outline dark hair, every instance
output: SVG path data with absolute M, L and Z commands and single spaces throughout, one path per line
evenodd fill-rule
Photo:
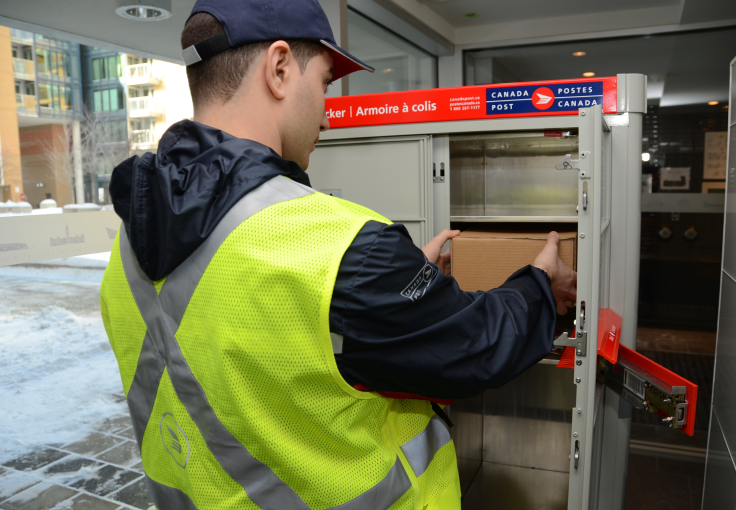
M 207 59 L 187 67 L 187 75 L 194 109 L 216 102 L 227 102 L 232 98 L 256 60 L 274 41 L 254 43 L 228 49 Z M 181 45 L 183 49 L 203 41 L 225 31 L 222 25 L 214 16 L 207 13 L 197 13 L 188 20 L 181 35 Z M 311 40 L 295 40 L 285 39 L 302 72 L 304 72 L 309 60 L 327 50 L 320 42 Z

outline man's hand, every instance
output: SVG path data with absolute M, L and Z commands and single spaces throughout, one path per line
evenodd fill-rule
M 546 272 L 551 281 L 551 286 L 553 294 L 557 303 L 557 313 L 563 315 L 567 313 L 567 309 L 566 302 L 576 302 L 576 293 L 577 275 L 575 271 L 566 266 L 559 256 L 559 247 L 560 239 L 557 232 L 550 232 L 547 239 L 547 243 L 542 251 L 536 258 L 532 265 Z
M 444 275 L 450 275 L 450 269 L 449 265 L 451 258 L 451 253 L 447 252 L 443 254 L 440 253 L 446 241 L 455 237 L 460 234 L 460 230 L 449 230 L 445 229 L 435 237 L 424 247 L 422 249 L 428 261 L 437 265 Z

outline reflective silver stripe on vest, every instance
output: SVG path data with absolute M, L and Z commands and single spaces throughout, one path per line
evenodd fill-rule
M 419 477 L 424 473 L 433 459 L 437 451 L 451 441 L 451 435 L 447 426 L 439 416 L 433 415 L 426 428 L 416 436 L 401 446 L 404 453 L 416 476 Z
M 184 358 L 175 335 L 190 299 L 213 256 L 231 232 L 252 215 L 272 205 L 311 194 L 315 191 L 283 177 L 276 177 L 247 194 L 224 217 L 203 244 L 183 263 L 168 276 L 158 296 L 153 284 L 139 266 L 131 249 L 124 228 L 120 232 L 120 252 L 127 280 L 139 310 L 148 329 L 146 333 L 133 382 L 128 394 L 128 401 L 139 446 L 151 415 L 163 369 L 167 368 L 175 392 L 199 430 L 211 452 L 229 476 L 242 486 L 249 498 L 263 510 L 309 510 L 303 500 L 265 464 L 255 459 L 242 443 L 238 441 L 218 419 L 203 390 Z M 380 483 L 340 507 L 352 510 L 386 510 L 412 486 L 408 477 L 397 457 L 397 462 Z M 170 508 L 180 507 L 165 505 Z
M 196 506 L 189 497 L 185 493 L 178 489 L 161 484 L 153 480 L 146 476 L 146 481 L 155 506 L 160 510 L 170 508 L 174 508 L 178 510 L 197 510 Z

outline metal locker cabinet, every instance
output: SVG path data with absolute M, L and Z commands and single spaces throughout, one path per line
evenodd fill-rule
M 502 508 L 593 509 L 623 508 L 631 406 L 599 381 L 603 366 L 599 355 L 599 309 L 609 309 L 623 319 L 612 345 L 600 345 L 615 364 L 618 346 L 635 348 L 639 258 L 641 118 L 646 109 L 646 78 L 641 75 L 623 75 L 605 79 L 603 105 L 563 112 L 491 115 L 481 97 L 494 87 L 549 87 L 582 80 L 480 86 L 333 98 L 327 101 L 328 111 L 343 110 L 343 117 L 331 120 L 335 128 L 323 134 L 310 162 L 310 177 L 315 190 L 338 190 L 343 198 L 361 203 L 398 222 L 405 218 L 415 222 L 410 231 L 418 247 L 453 222 L 577 222 L 578 240 L 578 312 L 585 301 L 585 314 L 573 338 L 558 338 L 559 343 L 575 346 L 574 371 L 555 368 L 556 361 L 545 360 L 502 388 L 451 405 L 464 509 Z M 578 131 L 579 139 L 577 161 L 573 153 L 565 169 L 557 170 L 551 163 L 549 172 L 574 172 L 578 212 L 570 216 L 486 216 L 476 211 L 454 217 L 450 188 L 460 169 L 451 157 L 453 139 L 487 133 L 499 138 L 514 133 Z M 413 113 L 398 116 L 393 104 L 412 104 Z M 356 118 L 355 112 L 373 112 L 374 117 Z M 416 197 L 420 195 L 425 197 L 424 209 Z

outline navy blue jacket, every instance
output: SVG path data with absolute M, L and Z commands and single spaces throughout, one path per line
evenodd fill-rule
M 444 276 L 413 243 L 402 224 L 389 225 L 369 221 L 343 256 L 335 285 L 330 312 L 330 330 L 343 336 L 343 352 L 335 355 L 340 373 L 349 384 L 360 388 L 439 400 L 468 397 L 509 381 L 550 353 L 555 329 L 555 303 L 546 274 L 530 265 L 520 269 L 499 288 L 485 292 L 461 292 L 454 278 Z M 308 185 L 308 176 L 296 163 L 283 159 L 270 148 L 188 120 L 172 125 L 162 138 L 156 155 L 150 153 L 126 160 L 113 171 L 109 191 L 142 269 L 154 282 L 169 274 L 203 242 L 227 211 L 247 193 L 278 174 Z

